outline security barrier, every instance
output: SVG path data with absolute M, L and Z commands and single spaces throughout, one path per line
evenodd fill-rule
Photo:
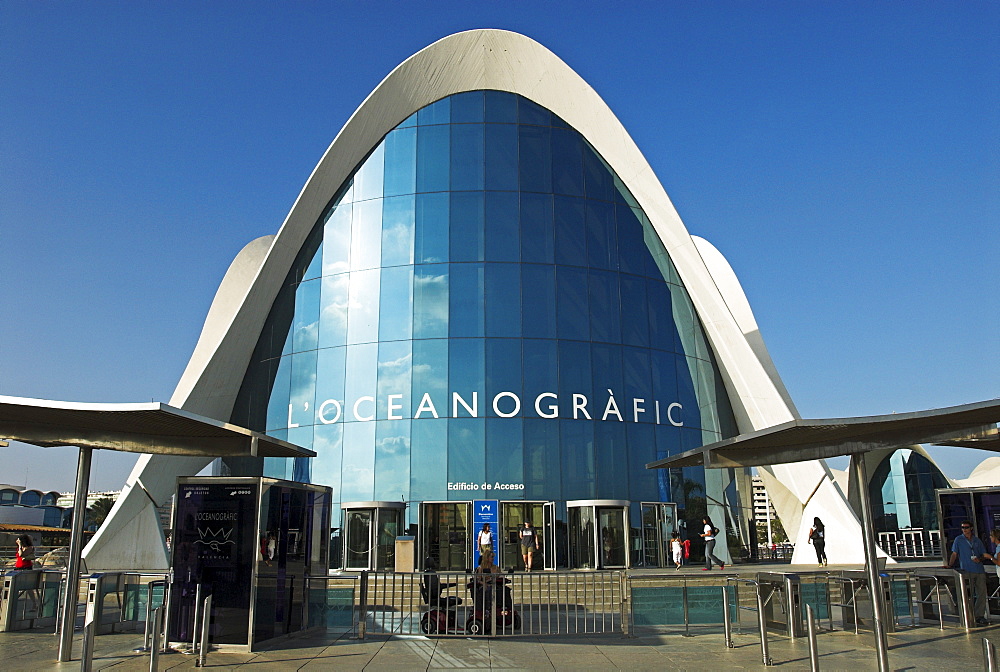
M 32 570 L 12 570 L 3 574 L 0 589 L 0 632 L 9 632 L 53 625 L 58 611 L 61 571 L 34 569 Z

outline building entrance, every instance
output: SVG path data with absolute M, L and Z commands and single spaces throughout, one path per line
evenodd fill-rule
M 569 529 L 569 562 L 571 568 L 586 569 L 600 569 L 625 568 L 629 566 L 628 548 L 630 547 L 628 518 L 629 502 L 625 500 L 575 500 L 567 502 Z
M 344 568 L 350 570 L 393 570 L 395 561 L 395 538 L 403 531 L 403 516 L 405 505 L 401 502 L 345 502 L 341 504 L 343 525 Z
M 500 537 L 501 543 L 499 564 L 503 569 L 525 570 L 520 540 L 520 533 L 525 521 L 530 521 L 538 538 L 538 548 L 532 555 L 532 569 L 542 569 L 548 567 L 547 555 L 554 553 L 554 544 L 550 547 L 548 543 L 545 517 L 544 512 L 545 502 L 510 501 L 501 503 L 501 521 L 502 531 Z
M 472 568 L 471 542 L 474 535 L 470 534 L 471 510 L 471 501 L 459 502 L 425 502 L 421 504 L 419 535 L 420 551 L 419 564 L 423 567 L 425 558 L 431 557 L 440 571 L 464 571 Z
M 639 557 L 633 560 L 633 565 L 639 566 L 664 568 L 673 566 L 670 549 L 670 540 L 673 532 L 677 530 L 677 505 L 672 503 L 642 502 L 641 507 L 641 542 L 639 552 Z

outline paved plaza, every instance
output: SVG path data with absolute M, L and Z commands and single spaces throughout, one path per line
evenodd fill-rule
M 314 631 L 286 639 L 262 651 L 250 654 L 210 652 L 206 666 L 214 669 L 269 670 L 461 670 L 484 669 L 515 670 L 651 670 L 763 669 L 759 637 L 754 631 L 734 636 L 735 649 L 726 649 L 722 629 L 708 629 L 687 637 L 680 634 L 642 634 L 630 639 L 618 634 L 532 637 L 526 636 L 486 639 L 372 635 L 361 641 L 346 633 Z M 968 632 L 951 626 L 942 630 L 931 624 L 889 634 L 889 663 L 893 670 L 983 669 L 982 638 L 1000 642 L 1000 625 Z M 79 637 L 74 650 L 74 662 L 55 663 L 57 640 L 51 633 L 38 631 L 0 634 L 0 668 L 6 671 L 79 670 Z M 817 642 L 821 670 L 866 670 L 878 668 L 871 632 L 820 632 Z M 141 632 L 97 636 L 94 670 L 149 670 L 149 656 L 131 652 L 141 644 Z M 775 669 L 809 669 L 809 651 L 807 638 L 792 639 L 771 633 L 768 640 Z M 160 656 L 160 670 L 195 668 L 196 656 L 171 653 Z

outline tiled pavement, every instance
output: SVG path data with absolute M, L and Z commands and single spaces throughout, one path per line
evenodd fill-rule
M 351 638 L 350 634 L 314 631 L 281 641 L 265 650 L 251 654 L 209 653 L 206 667 L 264 672 L 272 670 L 456 670 L 649 670 L 764 669 L 757 634 L 734 635 L 735 649 L 726 649 L 722 631 L 707 630 L 688 638 L 680 634 L 643 634 L 631 639 L 617 634 L 533 637 L 523 636 L 490 639 L 436 638 L 373 635 L 362 641 Z M 889 663 L 893 670 L 983 669 L 983 636 L 1000 643 L 1000 625 L 967 633 L 952 626 L 942 631 L 934 626 L 923 626 L 889 634 Z M 79 670 L 80 660 L 62 664 L 55 663 L 57 640 L 50 632 L 0 633 L 0 669 L 14 671 Z M 822 670 L 869 670 L 877 667 L 872 634 L 837 631 L 820 633 L 817 642 Z M 141 642 L 141 635 L 127 633 L 98 636 L 93 669 L 124 671 L 149 669 L 149 656 L 130 651 Z M 794 639 L 772 634 L 768 639 L 774 667 L 793 670 L 809 669 L 808 641 L 804 638 Z M 196 658 L 176 652 L 160 656 L 160 670 L 194 668 Z M 73 654 L 79 656 L 79 641 Z

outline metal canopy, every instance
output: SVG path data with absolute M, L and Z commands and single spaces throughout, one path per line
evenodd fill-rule
M 42 447 L 72 446 L 138 453 L 184 456 L 223 457 L 251 456 L 264 457 L 316 457 L 314 452 L 264 434 L 194 414 L 157 402 L 130 404 L 78 403 L 0 396 L 0 437 Z
M 996 423 L 1000 422 L 1000 398 L 960 406 L 907 413 L 876 416 L 819 420 L 799 419 L 711 444 L 647 464 L 647 469 L 704 465 L 711 468 L 762 466 L 856 454 L 883 448 L 893 448 L 922 443 L 976 447 L 1000 452 Z
M 896 448 L 921 443 L 949 443 L 953 445 L 971 445 L 1000 452 L 1000 443 L 997 439 L 997 424 L 1000 420 L 1000 398 L 961 406 L 902 414 L 825 420 L 797 420 L 718 442 L 647 464 L 648 469 L 705 465 L 709 468 L 762 466 L 850 455 L 852 479 L 864 485 L 868 482 L 863 453 L 884 448 Z M 879 586 L 874 524 L 868 487 L 859 487 L 860 512 L 867 579 L 870 587 Z M 884 598 L 882 589 L 870 589 L 879 672 L 889 670 Z

